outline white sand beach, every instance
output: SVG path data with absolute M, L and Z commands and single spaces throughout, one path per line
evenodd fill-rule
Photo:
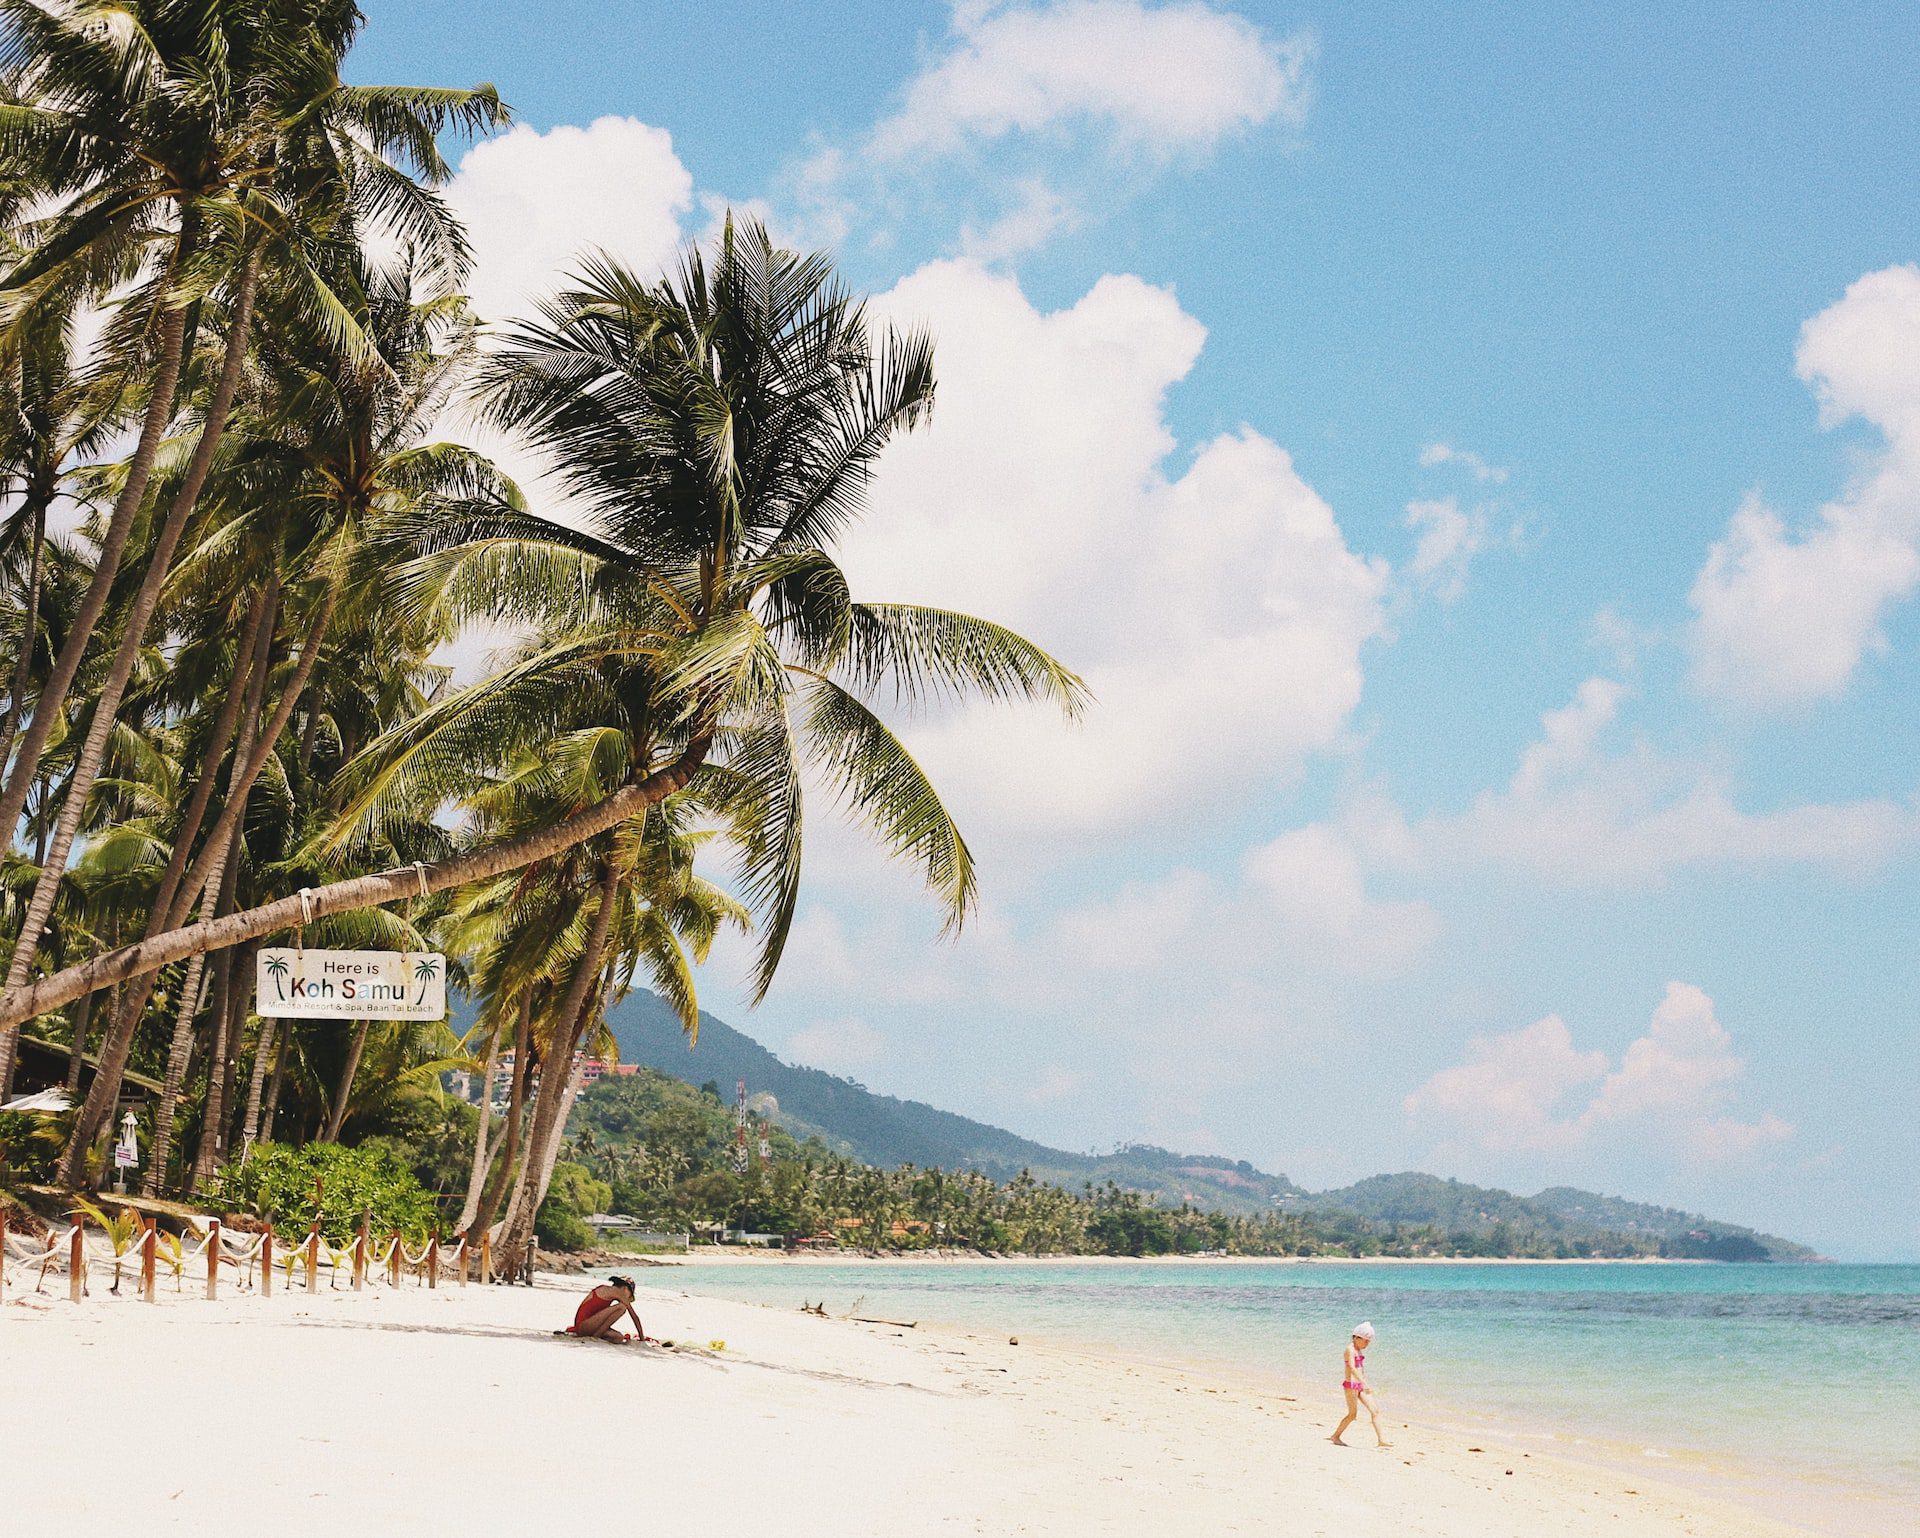
M 1804 1530 L 1688 1490 L 1391 1418 L 1392 1449 L 1376 1450 L 1359 1427 L 1346 1450 L 1325 1440 L 1334 1404 L 1175 1370 L 949 1331 L 901 1330 L 682 1294 L 672 1271 L 649 1270 L 638 1302 L 649 1332 L 677 1342 L 675 1351 L 573 1341 L 549 1333 L 571 1318 L 576 1282 L 547 1277 L 535 1289 L 460 1287 L 202 1298 L 163 1290 L 159 1307 L 99 1295 L 79 1306 L 14 1287 L 0 1313 L 7 1532 L 258 1534 L 426 1531 L 516 1535 L 644 1523 L 646 1530 L 697 1535 L 759 1529 L 801 1535 L 1246 1533 L 1353 1538 L 1527 1538 L 1605 1533 L 1620 1538 L 1774 1538 Z

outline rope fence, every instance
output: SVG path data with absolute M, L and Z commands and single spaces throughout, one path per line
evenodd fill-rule
M 328 1271 L 327 1290 L 363 1290 L 377 1279 L 392 1290 L 411 1282 L 432 1290 L 448 1277 L 464 1288 L 476 1268 L 481 1283 L 493 1280 L 490 1236 L 483 1233 L 473 1245 L 463 1233 L 447 1246 L 437 1232 L 416 1252 L 396 1230 L 376 1241 L 364 1217 L 357 1233 L 338 1247 L 322 1236 L 317 1221 L 299 1243 L 280 1242 L 271 1230 L 238 1234 L 213 1218 L 204 1229 L 190 1222 L 184 1234 L 161 1233 L 153 1217 L 141 1217 L 139 1232 L 131 1237 L 89 1228 L 79 1219 L 43 1238 L 9 1232 L 5 1211 L 0 1211 L 0 1305 L 10 1289 L 31 1275 L 35 1294 L 45 1294 L 50 1275 L 66 1275 L 70 1300 L 79 1304 L 89 1295 L 89 1276 L 111 1276 L 110 1293 L 118 1294 L 123 1277 L 134 1277 L 141 1300 L 158 1302 L 157 1276 L 162 1266 L 170 1273 L 176 1292 L 184 1292 L 190 1277 L 203 1279 L 205 1298 L 217 1300 L 225 1274 L 234 1290 L 271 1297 L 278 1277 L 282 1290 L 293 1291 L 299 1275 L 307 1292 L 318 1290 L 320 1270 Z

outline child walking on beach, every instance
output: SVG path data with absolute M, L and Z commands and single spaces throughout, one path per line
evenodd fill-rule
M 1345 1350 L 1342 1388 L 1346 1399 L 1346 1412 L 1330 1439 L 1335 1445 L 1344 1446 L 1343 1435 L 1355 1421 L 1362 1406 L 1367 1410 L 1379 1447 L 1389 1446 L 1382 1434 L 1376 1408 L 1365 1377 L 1365 1354 L 1375 1336 L 1375 1330 L 1370 1322 L 1362 1322 L 1355 1329 Z

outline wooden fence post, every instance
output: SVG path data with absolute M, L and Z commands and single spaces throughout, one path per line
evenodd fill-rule
M 370 1215 L 364 1213 L 355 1239 L 352 1286 L 355 1291 L 362 1290 L 365 1284 L 368 1256 L 368 1239 Z
M 427 1287 L 431 1290 L 437 1289 L 437 1280 L 439 1269 L 440 1240 L 437 1228 L 431 1235 L 428 1248 L 427 1271 Z
M 262 1237 L 260 1250 L 261 1262 L 261 1294 L 263 1298 L 272 1296 L 272 1281 L 274 1233 L 270 1225 Z
M 219 1271 L 222 1259 L 221 1223 L 219 1219 L 213 1218 L 210 1223 L 206 1252 L 207 1258 L 207 1273 L 206 1296 L 209 1301 L 217 1298 Z
M 306 1288 L 310 1292 L 314 1291 L 317 1283 L 318 1254 L 320 1225 L 317 1219 L 311 1223 L 305 1249 Z
M 480 1278 L 483 1285 L 492 1283 L 491 1247 L 491 1236 L 490 1228 L 482 1231 L 480 1257 Z
M 157 1223 L 155 1218 L 148 1216 L 142 1219 L 141 1297 L 148 1303 L 157 1303 L 156 1274 L 157 1234 Z
M 69 1250 L 70 1301 L 77 1303 L 81 1302 L 85 1292 L 85 1258 L 83 1225 L 77 1220 L 71 1228 Z
M 388 1265 L 389 1273 L 389 1285 L 396 1290 L 400 1284 L 400 1277 L 403 1260 L 400 1231 L 394 1229 L 390 1235 L 390 1245 Z

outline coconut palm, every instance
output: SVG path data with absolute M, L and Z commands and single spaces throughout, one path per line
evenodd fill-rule
M 746 909 L 693 871 L 695 854 L 712 835 L 684 828 L 687 808 L 669 802 L 531 872 L 498 876 L 458 893 L 446 932 L 448 946 L 471 957 L 468 972 L 494 1043 L 504 1020 L 518 1010 L 521 1022 L 515 1072 L 525 1072 L 527 1047 L 538 1044 L 542 1069 L 502 1238 L 502 1257 L 509 1267 L 524 1246 L 553 1170 L 577 1082 L 572 1068 L 577 1051 L 600 1029 L 608 997 L 625 993 L 637 968 L 677 1010 L 684 1030 L 697 1035 L 698 1007 L 689 960 L 704 962 L 723 925 L 746 926 Z M 626 752 L 622 733 L 603 727 L 558 733 L 468 799 L 465 809 L 479 838 L 551 822 L 568 807 L 600 799 L 625 770 Z M 504 1179 L 486 1185 L 483 1116 L 463 1227 L 486 1224 L 505 1188 Z M 508 1164 L 522 1136 L 510 1110 Z
M 465 268 L 465 239 L 426 187 L 450 174 L 433 141 L 444 127 L 484 129 L 505 120 L 491 87 L 465 92 L 342 85 L 338 66 L 362 19 L 351 0 L 64 0 L 0 0 L 0 142 L 15 168 L 1 202 L 15 219 L 28 196 L 53 205 L 54 213 L 19 225 L 24 254 L 1 279 L 0 322 L 141 275 L 120 312 L 117 355 L 152 362 L 139 441 L 104 534 L 81 620 L 42 685 L 12 773 L 0 794 L 0 829 L 15 826 L 95 625 L 101 620 L 169 419 L 200 300 L 228 283 L 231 301 L 224 362 L 204 406 L 195 454 L 149 548 L 146 569 L 125 621 L 51 847 L 43 885 L 30 904 L 7 976 L 9 989 L 24 983 L 99 761 L 98 737 L 111 727 L 125 682 L 234 401 L 262 268 L 347 354 L 368 349 L 357 318 L 332 287 L 317 254 L 351 248 L 365 228 L 399 232 L 452 283 Z M 10 1079 L 15 1029 L 0 1025 L 0 1092 Z
M 14 667 L 6 681 L 6 709 L 0 717 L 0 776 L 9 760 L 16 730 L 27 711 L 36 667 L 42 662 L 42 601 L 49 574 L 48 515 L 73 489 L 66 471 L 77 456 L 99 450 L 108 413 L 98 392 L 90 392 L 76 361 L 71 309 L 49 302 L 0 346 L 0 496 L 14 504 L 0 524 L 0 563 L 19 614 Z
M 616 789 L 566 816 L 427 866 L 430 891 L 467 884 L 558 857 L 689 788 L 725 819 L 763 935 L 755 985 L 768 987 L 792 918 L 802 861 L 801 764 L 810 764 L 894 853 L 915 861 L 956 925 L 976 899 L 972 856 L 926 775 L 869 701 L 883 687 L 907 701 L 966 693 L 1051 700 L 1072 715 L 1085 701 L 1081 681 L 1035 645 L 990 622 L 938 609 L 855 602 L 829 547 L 862 508 L 876 457 L 889 440 L 923 420 L 933 404 L 932 345 L 926 337 L 870 328 L 862 306 L 835 284 L 826 259 L 778 250 L 761 226 L 727 224 L 711 261 L 694 249 L 672 277 L 651 284 L 610 261 L 593 262 L 533 320 L 509 329 L 486 364 L 484 399 L 493 418 L 543 451 L 594 525 L 587 530 L 507 508 L 395 523 L 393 550 L 409 554 L 394 601 L 483 592 L 511 618 L 565 616 L 567 626 L 498 674 L 432 705 L 376 742 L 350 770 L 342 826 L 349 833 L 437 785 L 518 752 L 531 731 L 590 702 L 620 736 L 624 762 Z M 289 897 L 162 935 L 18 989 L 0 1001 L 3 1024 L 169 962 L 287 928 L 302 915 L 302 898 Z M 306 896 L 314 912 L 332 913 L 406 898 L 416 872 L 392 869 L 319 886 Z M 601 668 L 616 662 L 617 696 Z
M 483 458 L 457 445 L 423 441 L 470 354 L 471 323 L 462 301 L 419 293 L 429 269 L 415 258 L 387 266 L 351 264 L 371 352 L 364 358 L 329 357 L 320 338 L 296 316 L 268 313 L 261 340 L 256 397 L 230 434 L 229 453 L 207 493 L 214 529 L 174 575 L 190 589 L 260 547 L 274 564 L 266 587 L 270 615 L 302 609 L 298 653 L 270 713 L 263 710 L 265 667 L 254 668 L 241 708 L 239 737 L 222 800 L 194 855 L 192 842 L 213 781 L 210 771 L 197 787 L 148 926 L 151 934 L 184 922 L 198 899 L 210 919 L 231 904 L 219 893 L 236 853 L 253 786 L 280 749 L 336 625 L 372 645 L 374 669 L 359 678 L 404 678 L 393 659 L 418 654 L 441 634 L 425 609 L 393 614 L 377 603 L 378 585 L 365 579 L 369 537 L 396 515 L 451 517 L 480 506 L 519 506 L 519 491 Z M 103 1068 L 77 1124 L 82 1135 L 95 1135 L 108 1116 L 154 973 L 129 989 L 102 1048 Z M 321 715 L 309 710 L 301 756 L 308 759 Z M 282 567 L 306 580 L 278 583 Z M 365 694 L 363 687 L 342 691 L 347 699 Z

